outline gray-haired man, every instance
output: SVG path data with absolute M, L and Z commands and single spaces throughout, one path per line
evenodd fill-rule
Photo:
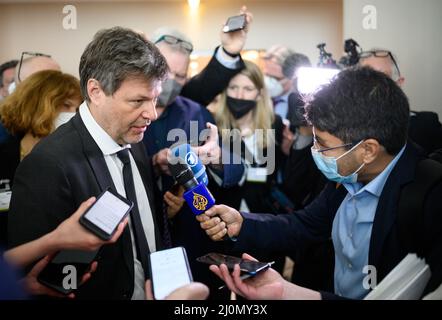
M 135 205 L 131 213 L 131 221 L 121 237 L 115 244 L 103 247 L 99 257 L 99 268 L 90 281 L 77 291 L 76 298 L 145 299 L 144 286 L 148 268 L 147 254 L 162 248 L 162 211 L 156 208 L 157 203 L 151 165 L 141 140 L 149 124 L 157 117 L 155 105 L 161 90 L 161 83 L 167 72 L 166 61 L 155 46 L 140 35 L 128 29 L 114 27 L 97 33 L 82 55 L 80 63 L 80 80 L 82 93 L 85 99 L 77 115 L 34 148 L 33 152 L 25 158 L 17 169 L 10 209 L 9 230 L 10 245 L 15 246 L 29 241 L 49 232 L 70 215 L 79 204 L 91 196 L 100 194 L 104 190 L 110 188 L 133 201 Z

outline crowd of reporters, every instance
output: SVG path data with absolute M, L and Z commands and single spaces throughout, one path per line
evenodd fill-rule
M 263 68 L 241 57 L 252 20 L 252 14 L 242 7 L 241 12 L 247 16 L 247 28 L 231 33 L 221 33 L 220 42 L 207 66 L 197 76 L 187 79 L 193 42 L 180 31 L 166 27 L 156 30 L 148 40 L 144 35 L 124 28 L 112 28 L 98 32 L 83 54 L 80 63 L 80 80 L 62 72 L 60 66 L 48 55 L 36 54 L 3 64 L 0 69 L 2 100 L 0 104 L 1 137 L 0 154 L 2 161 L 0 176 L 6 192 L 13 196 L 1 213 L 1 244 L 10 248 L 1 260 L 2 268 L 0 298 L 12 299 L 35 295 L 63 296 L 38 282 L 37 277 L 56 252 L 65 249 L 95 250 L 103 245 L 107 248 L 81 280 L 83 286 L 68 298 L 123 299 L 153 298 L 145 264 L 141 261 L 135 221 L 126 219 L 110 241 L 102 241 L 79 225 L 79 219 L 106 183 L 127 194 L 121 179 L 122 165 L 115 155 L 120 148 L 131 148 L 131 160 L 139 210 L 144 231 L 150 252 L 181 245 L 186 249 L 194 279 L 198 282 L 171 294 L 170 298 L 205 299 L 209 294 L 212 299 L 229 299 L 229 292 L 217 290 L 221 278 L 233 292 L 251 299 L 266 298 L 308 299 L 333 298 L 326 290 L 348 298 L 362 298 L 367 292 L 354 283 L 361 279 L 345 266 L 345 261 L 357 261 L 359 267 L 369 262 L 378 265 L 382 278 L 398 263 L 407 250 L 389 230 L 381 231 L 379 217 L 394 216 L 397 204 L 384 204 L 385 188 L 401 189 L 389 179 L 413 173 L 418 162 L 432 153 L 436 157 L 442 147 L 442 128 L 435 113 L 410 111 L 407 98 L 400 87 L 405 80 L 393 55 L 389 50 L 373 49 L 359 54 L 359 66 L 342 71 L 335 81 L 307 99 L 298 92 L 298 68 L 312 66 L 307 56 L 280 45 L 268 48 L 263 60 Z M 183 188 L 175 186 L 168 167 L 168 157 L 175 142 L 166 138 L 172 129 L 181 129 L 192 139 L 192 121 L 197 123 L 197 138 L 205 129 L 210 133 L 205 141 L 188 141 L 207 169 L 210 189 L 219 205 L 196 218 L 182 198 Z M 435 213 L 442 208 L 434 201 L 442 192 L 440 180 L 431 191 L 425 204 L 425 247 L 416 249 L 427 258 L 434 272 L 427 290 L 434 290 L 441 282 L 442 259 L 440 252 L 442 222 Z M 238 255 L 246 251 L 262 261 L 277 260 L 276 266 L 260 275 L 262 288 L 256 280 L 240 281 L 238 268 L 231 274 L 224 266 L 207 268 L 195 259 L 210 252 Z M 355 220 L 343 217 L 344 213 L 355 214 L 354 209 L 345 210 L 347 192 L 356 198 L 379 176 L 385 176 L 375 192 L 378 198 L 355 210 L 364 210 L 369 227 L 357 229 L 358 237 L 365 237 L 365 244 L 357 243 L 352 250 L 343 237 Z M 331 178 L 320 157 L 338 159 L 351 153 L 351 159 Z M 137 80 L 150 90 L 151 96 L 133 98 L 127 82 Z M 281 277 L 287 255 L 295 261 L 292 284 Z M 22 286 L 13 280 L 11 266 L 24 272 Z M 380 234 L 389 241 L 368 247 L 369 239 L 376 242 Z M 137 115 L 122 104 L 146 108 Z M 124 38 L 132 52 L 114 42 Z M 379 256 L 386 249 L 389 259 Z M 241 145 L 240 152 L 235 152 L 234 145 Z M 112 58 L 107 49 L 116 51 Z

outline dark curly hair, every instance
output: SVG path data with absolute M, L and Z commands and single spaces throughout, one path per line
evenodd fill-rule
M 409 105 L 407 97 L 397 84 L 386 75 L 367 67 L 356 67 L 341 71 L 331 83 L 322 87 L 311 99 L 307 104 L 305 115 L 308 122 L 316 128 L 334 135 L 345 143 L 356 143 L 364 139 L 372 138 L 378 141 L 390 155 L 396 155 L 407 141 L 409 117 Z

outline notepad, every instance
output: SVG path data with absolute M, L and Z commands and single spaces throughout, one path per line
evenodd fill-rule
M 363 300 L 416 300 L 420 299 L 425 288 L 431 276 L 431 272 L 429 266 L 426 264 L 424 259 L 418 258 L 416 254 L 408 254 L 368 295 Z

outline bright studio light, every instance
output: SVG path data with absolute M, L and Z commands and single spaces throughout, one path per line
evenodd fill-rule
M 188 4 L 191 10 L 197 10 L 199 8 L 200 0 L 188 0 Z
M 304 94 L 310 94 L 315 92 L 321 86 L 326 84 L 330 82 L 334 76 L 340 72 L 340 70 L 334 69 L 320 68 L 306 67 L 302 67 L 298 69 L 298 89 L 299 93 Z

